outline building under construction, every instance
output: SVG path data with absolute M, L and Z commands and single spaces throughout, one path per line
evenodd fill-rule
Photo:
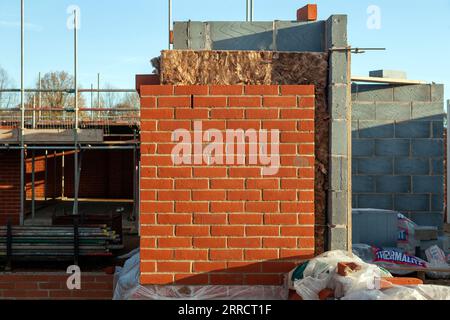
M 224 289 L 214 298 L 226 298 L 238 286 L 243 288 L 256 287 L 253 298 L 283 298 L 286 287 L 285 275 L 298 265 L 328 250 L 352 250 L 355 234 L 352 209 L 369 208 L 400 212 L 413 221 L 437 232 L 417 244 L 424 250 L 434 241 L 448 254 L 450 243 L 445 235 L 444 144 L 444 108 L 443 85 L 407 79 L 406 75 L 393 76 L 381 71 L 368 77 L 356 77 L 351 75 L 351 55 L 371 48 L 353 48 L 348 44 L 346 15 L 333 15 L 325 20 L 317 20 L 317 6 L 308 5 L 298 10 L 296 21 L 254 22 L 252 16 L 252 5 L 248 5 L 246 22 L 170 22 L 170 50 L 162 51 L 155 64 L 157 74 L 136 75 L 136 91 L 140 97 L 140 108 L 106 108 L 98 106 L 80 107 L 77 101 L 80 93 L 99 94 L 108 90 L 78 90 L 76 80 L 77 62 L 75 57 L 75 89 L 62 90 L 74 97 L 74 108 L 49 108 L 38 98 L 45 90 L 36 89 L 34 104 L 25 104 L 23 87 L 21 108 L 0 110 L 0 226 L 0 253 L 10 271 L 16 260 L 72 259 L 77 263 L 87 257 L 111 257 L 124 247 L 132 249 L 124 230 L 140 232 L 139 285 L 143 289 L 130 298 L 151 298 L 157 296 L 152 289 L 169 285 L 175 295 L 194 287 L 214 286 Z M 221 134 L 231 130 L 276 130 L 279 134 L 279 162 L 275 174 L 261 175 L 268 162 L 233 162 L 238 150 L 232 142 L 232 162 L 211 162 L 200 154 L 200 158 L 178 163 L 173 160 L 174 130 L 194 135 L 200 129 Z M 21 271 L 0 275 L 0 284 L 13 280 L 27 282 L 33 288 L 20 291 L 23 297 L 109 298 L 112 291 L 112 276 L 98 273 L 86 273 L 86 281 L 96 284 L 99 289 L 71 293 L 51 274 L 39 274 L 37 278 Z M 41 288 L 52 282 L 58 282 L 55 290 Z M 0 290 L 0 297 L 11 297 L 12 293 Z M 364 221 L 358 220 L 358 230 L 364 229 Z

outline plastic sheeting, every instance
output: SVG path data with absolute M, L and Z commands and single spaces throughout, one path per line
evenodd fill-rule
M 380 290 L 380 279 L 385 278 L 392 277 L 387 271 L 375 265 L 366 263 L 355 255 L 344 251 L 329 251 L 311 260 L 303 272 L 304 278 L 293 282 L 297 293 L 305 300 L 318 300 L 320 291 L 326 288 L 334 290 L 335 298 L 343 300 L 450 300 L 450 287 L 431 285 L 405 286 L 394 286 L 391 288 Z M 361 266 L 361 269 L 350 273 L 346 276 L 340 276 L 337 272 L 337 264 L 340 262 L 353 262 Z
M 287 300 L 288 296 L 287 280 L 285 286 L 221 286 L 217 285 L 203 286 L 169 285 L 162 286 L 156 285 L 143 286 L 139 284 L 140 272 L 140 256 L 138 250 L 125 263 L 123 268 L 117 267 L 114 279 L 115 286 L 113 300 Z

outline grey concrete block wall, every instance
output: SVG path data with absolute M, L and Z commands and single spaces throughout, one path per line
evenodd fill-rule
M 352 203 L 354 208 L 371 208 L 397 210 L 404 213 L 418 223 L 424 225 L 442 226 L 444 193 L 443 177 L 444 145 L 443 133 L 444 109 L 443 86 L 435 84 L 425 85 L 390 85 L 352 84 L 352 161 L 353 199 Z

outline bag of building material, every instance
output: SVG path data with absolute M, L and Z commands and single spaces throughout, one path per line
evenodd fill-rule
M 404 275 L 412 273 L 418 268 L 423 268 L 424 270 L 429 267 L 427 262 L 417 257 L 408 254 L 397 248 L 379 248 L 363 244 L 353 244 L 353 253 L 364 260 L 365 262 L 374 264 L 390 271 L 391 273 L 399 275 Z M 408 267 L 414 270 L 411 271 L 407 270 Z M 399 270 L 399 268 L 406 269 L 406 270 Z
M 399 213 L 397 214 L 398 222 L 398 234 L 397 247 L 401 249 L 406 253 L 410 255 L 414 255 L 416 251 L 416 247 L 419 246 L 419 241 L 416 240 L 415 235 L 415 230 L 417 226 L 414 222 L 403 215 L 404 214 Z
M 309 261 L 306 267 L 303 271 L 303 278 L 298 280 L 294 281 L 294 287 L 298 295 L 304 300 L 318 300 L 320 291 L 327 288 L 334 290 L 336 298 L 344 296 L 349 292 L 361 290 L 370 287 L 371 283 L 374 283 L 375 279 L 381 276 L 388 277 L 392 275 L 382 270 L 377 266 L 368 264 L 355 255 L 346 251 L 337 250 L 327 252 Z M 348 277 L 343 277 L 337 274 L 337 266 L 340 262 L 357 264 L 360 267 Z
M 450 265 L 447 263 L 445 254 L 443 250 L 436 245 L 434 245 L 425 250 L 425 252 L 430 268 L 443 269 L 450 269 Z M 430 278 L 439 279 L 450 279 L 450 272 L 433 272 L 431 271 L 426 273 Z

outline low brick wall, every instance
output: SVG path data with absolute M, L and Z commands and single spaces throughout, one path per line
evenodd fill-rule
M 113 275 L 101 273 L 84 273 L 81 277 L 81 290 L 68 290 L 66 284 L 69 274 L 60 272 L 58 273 L 0 273 L 0 300 L 24 300 L 28 299 L 37 300 L 53 300 L 57 299 L 62 300 L 111 300 L 113 295 Z

